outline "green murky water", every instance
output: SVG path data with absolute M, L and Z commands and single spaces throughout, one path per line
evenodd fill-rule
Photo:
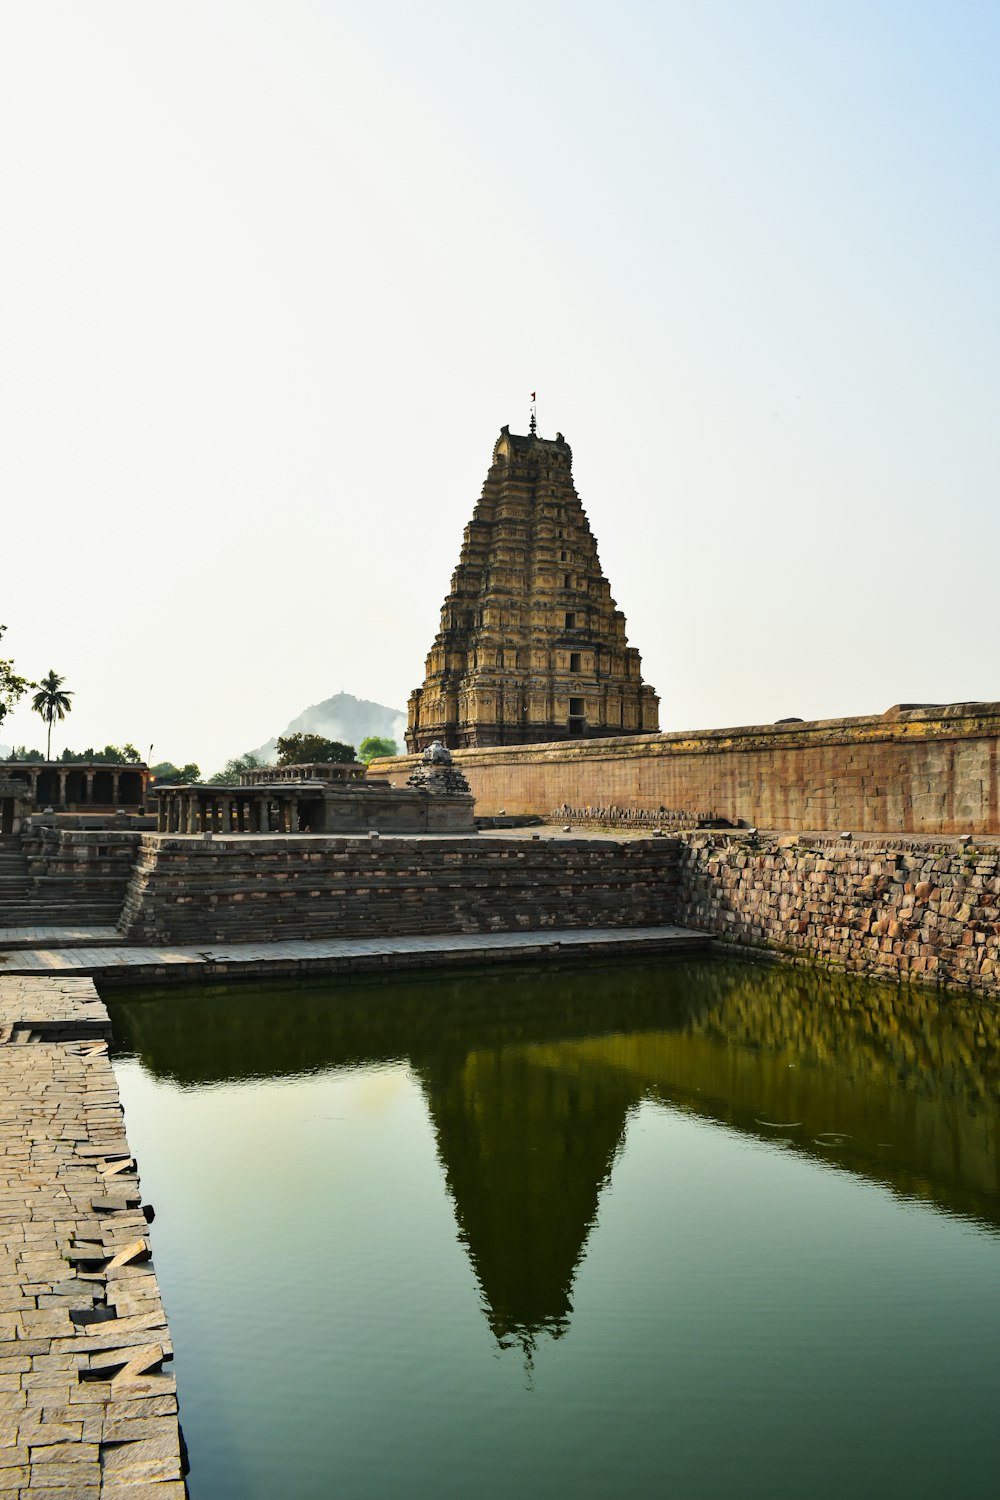
M 992 1493 L 1000 1460 L 1000 1104 L 1000 1018 L 991 1007 L 793 970 L 681 963 L 569 968 L 110 995 L 122 1096 L 145 1195 L 155 1204 L 154 1257 L 171 1321 L 194 1500 L 439 1497 L 930 1497 Z

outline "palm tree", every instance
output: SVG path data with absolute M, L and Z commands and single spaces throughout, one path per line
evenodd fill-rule
M 62 689 L 64 678 L 58 675 L 51 669 L 38 685 L 38 691 L 32 696 L 32 708 L 39 713 L 48 726 L 46 761 L 51 760 L 51 735 L 53 722 L 57 719 L 62 721 L 72 706 L 69 700 L 73 695 L 72 691 Z

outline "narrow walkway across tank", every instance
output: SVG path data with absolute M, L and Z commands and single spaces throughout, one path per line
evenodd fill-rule
M 91 980 L 81 977 L 2 977 L 0 985 L 0 1498 L 64 1495 L 95 1500 L 124 1496 L 179 1500 L 185 1495 L 175 1380 L 161 1368 L 173 1353 L 151 1256 L 135 1163 L 129 1153 L 115 1079 L 108 1055 L 109 1019 Z
M 103 980 L 185 979 L 209 976 L 277 975 L 438 966 L 450 964 L 513 961 L 565 953 L 582 956 L 636 953 L 678 954 L 709 950 L 711 934 L 670 925 L 641 928 L 603 928 L 467 934 L 279 941 L 259 943 L 207 944 L 201 947 L 169 946 L 120 946 L 63 946 L 58 928 L 51 931 L 48 942 L 41 931 L 34 948 L 9 947 L 0 954 L 0 975 L 56 973 L 99 977 Z

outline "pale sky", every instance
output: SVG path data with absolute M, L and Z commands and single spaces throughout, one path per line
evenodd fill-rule
M 542 435 L 564 432 L 607 576 L 671 730 L 883 711 L 897 701 L 999 699 L 1000 8 L 995 4 L 829 0 L 663 0 L 659 3 L 224 0 L 0 3 L 0 619 L 10 627 L 0 650 L 33 678 L 54 668 L 76 695 L 53 750 L 122 741 L 207 771 L 279 730 L 305 706 L 343 690 L 401 708 L 417 684 L 499 427 L 525 432 L 534 389 Z M 0 730 L 0 740 L 44 745 L 43 723 L 23 704 Z

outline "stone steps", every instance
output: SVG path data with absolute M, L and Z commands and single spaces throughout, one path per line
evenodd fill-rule
M 26 924 L 0 928 L 0 953 L 42 949 L 48 950 L 112 948 L 121 947 L 122 937 L 114 925 L 106 923 L 82 923 L 66 922 Z M 8 963 L 3 966 L 9 973 L 12 966 Z
M 46 903 L 34 901 L 8 902 L 0 899 L 0 927 L 71 925 L 115 925 L 121 909 L 116 903 Z
M 114 927 L 120 914 L 124 882 L 121 873 L 92 872 L 88 869 L 70 872 L 32 874 L 32 865 L 19 841 L 16 847 L 0 847 L 0 929 L 35 928 Z
M 32 889 L 27 860 L 21 848 L 0 850 L 0 925 L 7 926 L 15 925 L 31 920 L 34 912 Z
M 120 922 L 130 941 L 184 943 L 285 940 L 530 931 L 545 929 L 659 925 L 670 919 L 675 899 L 678 847 L 670 839 L 492 839 L 481 835 L 417 841 L 395 836 L 367 839 L 162 840 L 141 849 Z

